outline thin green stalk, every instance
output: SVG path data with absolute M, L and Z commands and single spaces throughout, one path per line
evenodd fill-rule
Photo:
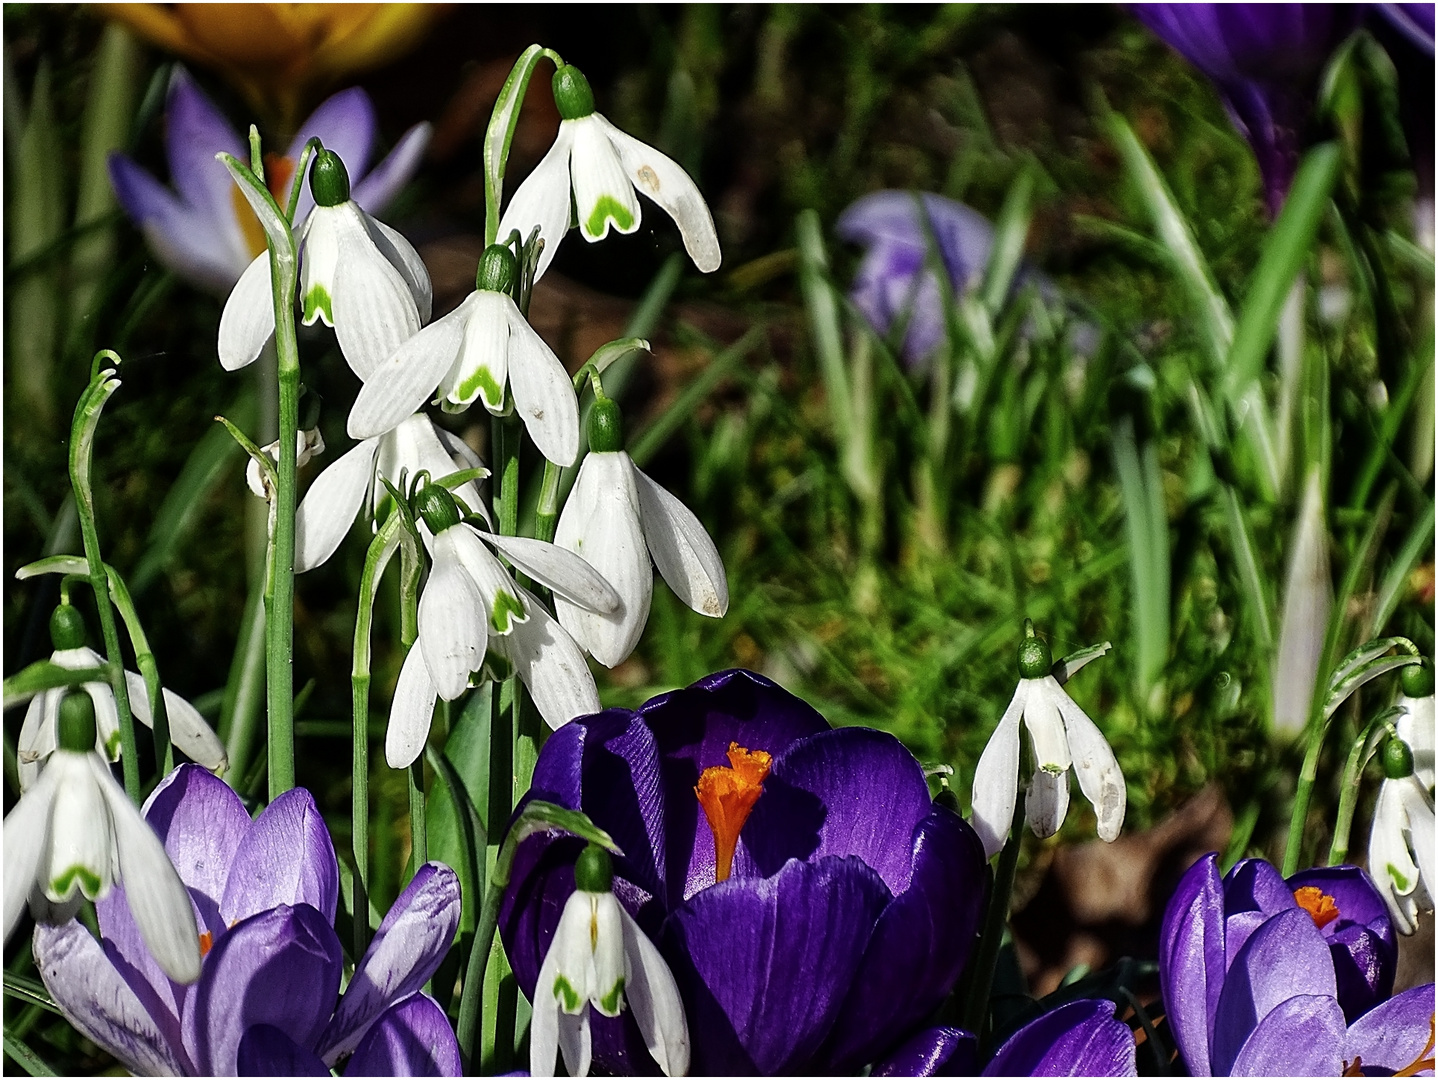
M 1025 813 L 1026 790 L 1020 784 L 1009 837 L 1000 854 L 994 885 L 975 962 L 975 976 L 965 1003 L 963 1026 L 983 1039 L 993 979 L 1005 930 L 1022 841 Z
M 1307 748 L 1298 779 L 1285 850 L 1282 873 L 1285 879 L 1298 871 L 1308 810 L 1310 805 L 1323 743 L 1329 728 L 1329 720 L 1321 714 L 1321 705 L 1318 705 L 1319 711 L 1310 723 Z
M 411 879 L 428 860 L 426 810 L 426 798 L 424 784 L 424 759 L 421 755 L 407 769 L 408 785 L 408 799 L 411 833 L 411 851 L 409 874 Z
M 160 778 L 167 776 L 175 767 L 167 713 L 158 666 L 145 634 L 129 591 L 120 575 L 111 567 L 106 567 L 111 598 L 125 625 L 136 659 L 137 666 L 144 680 L 151 712 L 157 773 Z
M 405 530 L 401 534 L 401 643 L 405 652 L 416 646 L 418 634 L 418 600 L 423 564 L 418 544 L 412 534 Z M 427 840 L 423 761 L 422 755 L 407 770 L 411 843 L 410 877 L 427 861 Z M 397 507 L 393 517 L 402 517 Z
M 238 790 L 249 771 L 258 733 L 261 706 L 264 698 L 265 644 L 264 574 L 256 577 L 242 617 L 242 628 L 227 683 L 218 734 L 224 739 L 229 766 L 225 781 Z
M 1346 862 L 1352 825 L 1362 781 L 1362 774 L 1375 749 L 1376 736 L 1390 720 L 1391 709 L 1375 717 L 1366 725 L 1353 744 L 1344 768 L 1334 832 L 1326 865 L 1333 866 Z
M 548 542 L 552 542 L 557 526 L 557 518 L 559 514 L 559 495 L 563 468 L 546 459 L 542 478 L 536 520 L 536 538 Z
M 467 1076 L 473 1074 L 477 1063 L 475 1039 L 480 1027 L 483 990 L 491 950 L 494 941 L 503 889 L 492 884 L 487 889 L 464 977 L 457 1026 L 457 1037 Z

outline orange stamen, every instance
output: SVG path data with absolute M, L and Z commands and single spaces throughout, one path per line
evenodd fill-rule
M 1434 1052 L 1435 1044 L 1435 1020 L 1438 1020 L 1438 1013 L 1430 1018 L 1430 1033 L 1426 1044 L 1424 1048 L 1413 1062 L 1404 1068 L 1394 1073 L 1395 1077 L 1408 1077 L 1415 1076 L 1424 1071 L 1429 1071 L 1435 1068 Z
M 731 742 L 727 754 L 730 765 L 709 767 L 703 771 L 694 790 L 705 814 L 714 839 L 716 883 L 727 880 L 731 873 L 733 859 L 740 833 L 749 815 L 762 792 L 762 784 L 769 771 L 772 759 L 770 754 L 761 750 L 751 751 Z
M 1294 891 L 1295 900 L 1302 909 L 1308 912 L 1317 928 L 1321 929 L 1340 917 L 1340 912 L 1333 896 L 1325 894 L 1319 888 L 1312 886 L 1304 886 Z
M 199 946 L 202 957 L 206 956 L 213 946 L 213 936 L 210 931 L 205 931 L 198 934 Z

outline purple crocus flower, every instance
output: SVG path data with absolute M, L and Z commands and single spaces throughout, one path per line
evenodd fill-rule
M 1355 29 L 1360 15 L 1356 4 L 1131 4 L 1131 10 L 1152 31 L 1203 73 L 1217 87 L 1235 125 L 1254 149 L 1264 181 L 1268 210 L 1276 218 L 1291 185 L 1299 158 L 1301 134 L 1311 114 L 1318 79 L 1333 50 Z
M 1137 1076 L 1135 1040 L 1129 1026 L 1115 1018 L 1115 1003 L 1105 999 L 1071 1001 L 1027 1023 L 1007 1039 L 984 1068 L 978 1070 L 977 1041 L 971 1033 L 952 1027 L 931 1028 L 916 1034 L 874 1066 L 870 1076 Z
M 932 802 L 921 767 L 893 735 L 862 728 L 833 728 L 812 708 L 757 674 L 728 670 L 651 700 L 636 711 L 613 709 L 574 721 L 551 735 L 536 764 L 530 796 L 585 811 L 626 853 L 614 861 L 614 894 L 662 951 L 678 982 L 692 1037 L 691 1071 L 709 1075 L 851 1072 L 871 1062 L 918 1027 L 954 985 L 969 955 L 988 888 L 988 873 L 977 837 L 959 815 Z M 584 844 L 561 833 L 545 833 L 523 842 L 500 914 L 500 930 L 519 984 L 532 998 L 536 977 L 574 883 L 574 864 Z M 593 1059 L 597 1069 L 632 1074 L 655 1070 L 631 1015 L 592 1018 Z
M 175 191 L 171 191 L 128 157 L 117 153 L 109 155 L 110 178 L 119 202 L 140 227 L 160 261 L 185 279 L 224 296 L 266 243 L 258 222 L 216 154 L 222 151 L 248 162 L 247 144 L 184 70 L 177 66 L 169 86 L 166 111 L 166 154 Z M 350 173 L 354 200 L 369 213 L 380 213 L 414 172 L 428 144 L 432 128 L 426 122 L 409 129 L 386 159 L 369 170 L 377 128 L 374 106 L 361 88 L 351 88 L 329 97 L 301 126 L 283 157 L 266 155 L 266 180 L 282 205 L 306 141 L 315 136 L 341 156 Z M 300 225 L 314 205 L 308 184 L 302 186 L 294 225 Z
M 458 1075 L 458 1046 L 440 1006 L 420 992 L 449 949 L 460 917 L 460 891 L 455 872 L 438 862 L 423 866 L 383 921 L 340 998 L 343 953 L 332 925 L 338 898 L 338 866 L 328 833 L 309 792 L 295 788 L 276 799 L 252 822 L 234 791 L 203 769 L 186 764 L 168 776 L 146 802 L 145 813 L 191 894 L 203 959 L 199 982 L 187 987 L 168 980 L 145 948 L 119 886 L 96 906 L 102 938 L 98 941 L 77 921 L 35 928 L 35 962 L 51 995 L 74 1026 L 137 1073 L 149 1075 L 322 1075 L 348 1055 L 347 1075 Z
M 1308 871 L 1286 882 L 1268 862 L 1246 859 L 1221 878 L 1216 855 L 1209 854 L 1186 872 L 1165 912 L 1160 939 L 1160 978 L 1170 1029 L 1191 1075 L 1340 1075 L 1348 1067 L 1393 1072 L 1416 1065 L 1431 1070 L 1434 989 L 1432 984 L 1387 999 L 1392 977 L 1392 930 L 1375 889 L 1360 869 L 1344 867 Z

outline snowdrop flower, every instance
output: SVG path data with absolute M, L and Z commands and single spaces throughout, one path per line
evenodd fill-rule
M 555 71 L 552 86 L 561 121 L 555 144 L 516 191 L 500 222 L 498 236 L 507 237 L 516 229 L 526 239 L 537 225 L 545 245 L 536 270 L 536 279 L 543 275 L 570 226 L 572 201 L 582 236 L 591 243 L 603 239 L 612 227 L 621 234 L 634 233 L 641 223 L 641 208 L 635 192 L 643 192 L 674 219 L 689 255 L 701 272 L 712 272 L 720 266 L 721 254 L 713 221 L 708 208 L 691 177 L 671 159 L 618 129 L 595 110 L 594 96 L 585 75 L 568 64 Z
M 1026 819 L 1034 834 L 1042 838 L 1055 834 L 1065 818 L 1069 800 L 1068 769 L 1076 770 L 1081 790 L 1096 810 L 1099 838 L 1111 842 L 1118 836 L 1126 810 L 1126 785 L 1114 754 L 1098 727 L 1070 697 L 1052 673 L 1052 658 L 1048 646 L 1033 634 L 1032 624 L 1025 624 L 1026 637 L 1018 652 L 1020 680 L 1014 695 L 975 768 L 972 823 L 990 858 L 1004 846 L 1014 814 L 1020 763 L 1019 721 L 1021 716 L 1030 734 L 1036 767 L 1027 797 Z
M 308 181 L 316 204 L 298 231 L 297 240 L 301 254 L 300 291 L 305 326 L 320 320 L 334 328 L 343 356 L 362 380 L 429 319 L 432 305 L 431 283 L 426 268 L 412 245 L 396 231 L 369 215 L 352 199 L 349 178 L 341 158 L 331 150 L 317 151 Z M 234 371 L 253 362 L 274 332 L 274 305 L 268 253 L 261 253 L 248 265 L 226 302 L 219 327 L 218 350 L 223 368 Z
M 90 901 L 104 898 L 115 883 L 122 881 L 129 907 L 143 940 L 164 972 L 178 983 L 192 983 L 199 977 L 201 956 L 188 893 L 159 840 L 94 749 L 97 736 L 95 712 L 88 694 L 69 694 L 59 706 L 57 746 L 37 778 L 4 821 L 4 910 L 6 939 L 13 932 L 28 901 L 37 920 L 58 923 L 68 921 L 81 906 L 77 891 Z
M 66 688 L 56 688 L 39 693 L 29 703 L 17 744 L 18 773 L 22 792 L 33 787 L 45 763 L 59 746 L 59 717 Z M 178 695 L 165 688 L 163 692 L 172 743 L 196 763 L 213 772 L 222 772 L 228 765 L 225 748 L 198 710 Z M 70 670 L 105 667 L 104 659 L 84 645 L 85 631 L 83 618 L 75 607 L 62 603 L 51 617 L 52 663 Z M 106 682 L 83 683 L 80 688 L 90 698 L 96 719 L 93 749 L 113 762 L 120 758 L 120 737 L 118 713 L 112 688 Z M 154 727 L 145 681 L 138 673 L 125 672 L 132 714 L 147 726 Z
M 507 246 L 491 245 L 480 260 L 475 291 L 454 310 L 413 336 L 367 378 L 347 421 L 350 436 L 363 439 L 389 430 L 420 407 L 437 389 L 442 403 L 450 412 L 465 409 L 480 397 L 490 413 L 504 413 L 506 383 L 512 388 L 514 402 L 535 445 L 548 460 L 560 465 L 572 465 L 578 453 L 578 406 L 572 383 L 559 359 L 520 312 L 510 293 L 517 273 L 514 255 Z
M 614 896 L 612 862 L 606 850 L 590 843 L 575 862 L 575 889 L 566 902 L 551 946 L 542 963 L 534 991 L 530 1072 L 535 1077 L 555 1076 L 556 1053 L 562 1053 L 569 1076 L 587 1077 L 591 1062 L 590 1007 L 607 1017 L 620 1016 L 626 998 L 649 1051 L 666 1076 L 683 1076 L 689 1069 L 689 1038 L 687 1024 L 675 979 L 655 946 Z
M 322 435 L 317 426 L 306 430 L 297 430 L 296 435 L 296 468 L 304 466 L 314 457 L 324 453 L 325 445 Z M 254 458 L 249 458 L 246 473 L 246 484 L 257 497 L 268 499 L 270 495 L 265 477 L 261 472 L 259 464 Z M 274 441 L 261 449 L 274 461 L 278 462 L 279 440 Z
M 1405 666 L 1400 673 L 1401 693 L 1394 704 L 1404 710 L 1395 723 L 1397 735 L 1412 750 L 1414 761 L 1414 774 L 1425 789 L 1433 789 L 1435 782 L 1435 722 L 1434 671 L 1431 661 L 1425 659 L 1422 664 Z
M 396 686 L 386 741 L 386 758 L 391 767 L 402 768 L 414 761 L 423 750 L 437 696 L 452 701 L 466 689 L 471 673 L 480 670 L 493 640 L 508 639 L 497 651 L 514 664 L 546 722 L 556 729 L 576 716 L 600 711 L 595 683 L 577 647 L 529 594 L 520 588 L 487 544 L 502 552 L 517 569 L 587 610 L 612 611 L 621 603 L 618 594 L 586 561 L 559 547 L 533 538 L 496 535 L 463 523 L 453 497 L 439 485 L 428 484 L 416 496 L 417 510 L 431 533 L 432 570 L 419 600 L 417 647 L 410 648 Z
M 423 470 L 436 480 L 462 469 L 483 468 L 477 455 L 456 436 L 440 428 L 422 414 L 415 414 L 386 434 L 360 442 L 335 461 L 314 480 L 298 508 L 296 518 L 296 573 L 322 565 L 337 549 L 361 508 L 366 507 L 372 519 L 388 493 L 382 480 L 399 485 L 403 476 L 414 478 Z M 489 520 L 475 483 L 465 482 L 454 493 L 475 513 Z
M 618 407 L 610 398 L 598 397 L 589 415 L 589 453 L 583 460 L 574 486 L 558 521 L 555 543 L 580 555 L 606 578 L 622 598 L 618 608 L 607 613 L 583 607 L 557 595 L 555 601 L 560 623 L 597 661 L 613 668 L 631 655 L 643 630 L 651 604 L 653 580 L 650 559 L 679 598 L 697 613 L 717 618 L 726 614 L 729 598 L 725 569 L 713 542 L 695 515 L 670 493 L 641 472 L 622 448 L 622 422 Z
M 1403 740 L 1394 736 L 1387 741 L 1382 752 L 1384 775 L 1374 808 L 1368 859 L 1369 872 L 1385 900 L 1396 929 L 1405 936 L 1414 933 L 1419 910 L 1431 910 L 1438 880 L 1435 876 L 1435 815 L 1433 803 L 1415 773 L 1413 752 Z

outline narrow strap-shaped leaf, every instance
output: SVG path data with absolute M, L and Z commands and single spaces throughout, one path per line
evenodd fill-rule
M 3 1043 L 5 1054 L 18 1064 L 31 1076 L 51 1076 L 56 1075 L 27 1045 L 6 1031 L 3 1036 Z
M 6 971 L 3 978 L 5 994 L 58 1015 L 62 1015 L 60 1010 L 42 983 L 27 977 Z
M 530 46 L 520 55 L 500 91 L 484 139 L 486 210 L 486 245 L 495 243 L 499 226 L 504 174 L 522 103 L 535 68 L 541 59 L 547 56 L 558 65 L 560 61 L 558 55 L 537 44 Z
M 1023 169 L 1008 190 L 995 227 L 993 243 L 983 283 L 983 303 L 990 313 L 996 315 L 1003 307 L 1022 256 L 1032 216 L 1032 203 L 1035 186 L 1034 166 L 1030 166 Z
M 1372 625 L 1375 632 L 1382 632 L 1399 601 L 1412 568 L 1422 554 L 1431 550 L 1431 539 L 1433 535 L 1435 519 L 1435 509 L 1432 501 L 1428 501 L 1426 506 L 1417 519 L 1383 579 L 1375 606 Z

